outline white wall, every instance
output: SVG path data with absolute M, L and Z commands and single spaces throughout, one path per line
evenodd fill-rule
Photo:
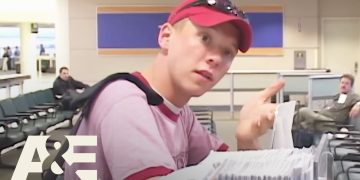
M 69 3 L 68 5 L 69 0 L 56 0 L 57 9 L 56 13 L 55 28 L 55 33 L 56 55 L 56 69 L 59 69 L 64 66 L 69 66 L 70 62 L 70 50 L 69 45 L 70 47 L 69 26 Z M 58 74 L 58 71 L 55 72 Z
M 319 0 L 320 7 L 319 12 L 321 18 L 321 22 L 319 22 L 319 27 L 320 32 L 323 32 L 323 27 L 325 22 L 330 20 L 343 21 L 347 21 L 350 19 L 360 19 L 360 0 L 352 0 L 340 1 L 341 3 L 337 0 Z M 332 66 L 339 67 L 341 68 L 334 69 L 334 72 L 353 73 L 352 71 L 353 67 L 350 66 L 348 72 L 344 72 L 344 65 L 343 61 L 349 60 L 351 61 L 356 60 L 358 61 L 360 57 L 360 52 L 358 57 L 347 58 L 346 55 L 351 56 L 348 54 L 344 54 L 341 61 L 331 62 Z M 324 55 L 320 53 L 320 61 L 322 66 L 326 66 L 328 63 L 325 57 L 332 57 L 332 54 L 328 54 Z M 323 42 L 335 42 L 339 41 L 339 37 L 338 39 L 337 36 L 326 36 L 327 39 L 324 39 Z M 324 49 L 322 49 L 326 46 L 320 44 L 321 49 L 319 49 L 323 52 L 331 52 Z M 359 31 L 358 27 L 355 23 L 353 28 Z M 324 35 L 323 33 L 320 37 L 321 41 Z M 360 86 L 358 82 L 354 84 L 360 87 Z M 358 90 L 360 88 L 355 88 Z M 358 79 L 358 77 L 355 78 Z M 337 52 L 332 52 L 335 53 Z
M 358 0 L 319 0 L 319 6 L 320 8 L 319 13 L 321 17 L 360 17 L 360 1 Z
M 77 78 L 90 83 L 97 81 L 109 74 L 114 73 L 112 72 L 142 70 L 151 63 L 155 56 L 156 55 L 151 55 L 129 56 L 125 55 L 117 56 L 103 56 L 97 55 L 96 50 L 96 7 L 102 5 L 112 5 L 116 6 L 129 5 L 174 5 L 181 1 L 153 0 L 154 1 L 138 0 L 125 0 L 121 1 L 115 0 L 70 0 L 69 3 L 70 29 L 70 66 L 72 75 Z
M 34 91 L 40 89 L 50 87 L 51 84 L 46 83 L 46 86 L 44 83 L 40 82 L 36 74 L 36 60 L 37 56 L 36 47 L 36 34 L 30 33 L 30 23 L 49 24 L 54 24 L 56 17 L 56 0 L 9 0 L 0 0 L 0 25 L 3 26 L 16 26 L 20 27 L 21 34 L 20 36 L 21 44 L 20 48 L 21 54 L 20 60 L 21 66 L 21 72 L 27 74 L 31 75 L 31 79 L 24 82 L 24 92 Z M 15 89 L 15 93 L 11 93 L 17 95 L 19 90 Z M 5 97 L 0 95 L 0 99 L 1 98 Z
M 56 4 L 55 0 L 6 0 L 0 0 L 0 23 L 15 23 L 26 22 L 49 23 L 53 23 L 55 19 Z
M 57 43 L 61 42 L 56 48 L 62 50 L 56 54 L 61 65 L 69 65 L 73 76 L 89 83 L 95 82 L 112 72 L 141 70 L 149 64 L 154 59 L 154 55 L 124 56 L 100 56 L 96 54 L 96 7 L 103 5 L 125 6 L 130 5 L 138 6 L 141 5 L 165 5 L 174 6 L 182 0 L 154 0 L 150 1 L 144 0 L 66 0 L 69 3 L 60 3 L 61 6 L 67 5 L 68 7 L 58 7 L 58 10 L 54 9 L 57 2 L 61 2 L 65 0 L 35 0 L 30 1 L 24 0 L 0 0 L 0 23 L 42 22 L 47 23 L 61 22 L 61 30 L 57 31 Z M 258 5 L 280 5 L 284 7 L 284 56 L 279 56 L 237 57 L 230 69 L 293 69 L 293 50 L 307 50 L 307 67 L 312 68 L 321 67 L 320 47 L 321 17 L 360 17 L 360 0 L 304 0 L 300 1 L 292 0 L 234 0 L 239 6 Z
M 284 34 L 283 41 L 284 55 L 280 57 L 252 57 L 246 58 L 240 57 L 240 60 L 233 65 L 232 69 L 293 69 L 294 66 L 293 59 L 294 50 L 307 50 L 307 68 L 317 68 L 319 46 L 318 39 L 318 18 L 317 11 L 318 7 L 317 0 L 304 0 L 300 1 L 290 0 L 238 0 L 235 2 L 239 2 L 240 6 L 255 5 L 279 5 L 283 6 L 284 12 Z

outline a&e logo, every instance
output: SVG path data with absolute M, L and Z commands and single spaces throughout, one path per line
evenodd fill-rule
M 26 180 L 29 173 L 42 173 L 43 171 L 42 167 L 43 163 L 49 155 L 49 153 L 46 148 L 46 142 L 49 136 L 29 136 L 27 139 L 12 177 L 12 180 Z M 74 146 L 97 146 L 97 140 L 96 136 L 65 136 L 69 143 L 69 149 L 61 156 L 70 167 L 74 163 L 95 163 L 96 159 L 95 153 L 74 153 Z M 78 170 L 74 173 L 76 173 L 79 178 L 83 180 L 97 180 L 97 170 Z M 61 175 L 63 172 L 62 168 L 54 161 L 51 165 L 50 170 L 55 174 Z M 40 162 L 32 162 L 34 155 L 37 150 Z M 57 151 L 61 145 L 59 142 L 55 142 L 54 146 Z

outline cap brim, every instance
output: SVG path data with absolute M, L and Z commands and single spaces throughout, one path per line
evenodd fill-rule
M 244 53 L 250 48 L 252 40 L 252 30 L 250 24 L 246 21 L 238 17 L 228 14 L 213 10 L 209 10 L 207 7 L 206 10 L 192 15 L 188 17 L 191 21 L 197 25 L 205 27 L 210 27 L 218 25 L 223 23 L 230 22 L 231 22 L 238 28 L 240 37 L 238 41 L 239 46 L 239 50 Z

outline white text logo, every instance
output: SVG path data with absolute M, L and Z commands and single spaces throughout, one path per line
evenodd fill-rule
M 12 180 L 26 180 L 29 173 L 42 173 L 43 171 L 42 165 L 45 160 L 49 155 L 49 154 L 46 148 L 46 142 L 49 136 L 29 136 L 26 141 L 26 143 L 21 154 L 18 162 L 12 177 Z M 69 149 L 61 156 L 70 167 L 74 163 L 95 163 L 96 159 L 95 153 L 74 153 L 74 147 L 79 146 L 97 146 L 97 140 L 96 136 L 65 136 L 69 143 Z M 93 180 L 97 179 L 97 170 L 77 170 L 76 173 L 80 179 Z M 59 165 L 55 162 L 52 162 L 50 169 L 53 173 L 59 175 L 63 173 L 63 171 Z M 40 160 L 40 162 L 32 162 L 35 152 L 37 152 Z M 55 141 L 54 146 L 56 150 L 59 150 L 61 144 Z

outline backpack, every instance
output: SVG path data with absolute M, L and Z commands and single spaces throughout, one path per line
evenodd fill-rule
M 114 81 L 122 79 L 122 80 L 126 80 L 134 84 L 146 94 L 147 101 L 149 105 L 155 106 L 159 105 L 163 102 L 163 98 L 152 89 L 143 83 L 143 82 L 133 75 L 128 73 L 116 73 L 110 75 L 94 85 L 88 88 L 86 88 L 84 92 L 70 98 L 62 98 L 61 103 L 69 109 L 74 111 L 78 109 L 82 109 L 81 110 L 79 118 L 74 126 L 71 131 L 69 135 L 76 135 L 79 127 L 83 119 L 89 115 L 92 105 L 95 101 L 102 90 L 109 84 Z M 61 146 L 58 152 L 57 152 L 53 161 L 57 163 L 62 168 L 65 161 L 62 156 L 69 148 L 69 143 L 67 139 Z M 55 174 L 50 170 L 45 170 L 43 174 L 43 180 L 52 180 L 56 179 L 60 175 Z

